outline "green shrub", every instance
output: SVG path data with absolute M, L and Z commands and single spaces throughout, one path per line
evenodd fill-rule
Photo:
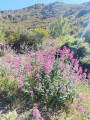
M 49 29 L 50 35 L 54 38 L 56 38 L 60 36 L 64 36 L 68 34 L 70 29 L 69 26 L 69 24 L 66 18 L 64 18 L 61 16 L 60 16 L 57 21 L 51 24 L 50 23 Z
M 1 44 L 5 43 L 6 39 L 5 34 L 2 29 L 2 25 L 0 23 L 0 44 Z
M 11 30 L 5 30 L 5 35 L 7 39 L 7 44 L 11 44 L 16 42 L 19 38 L 17 32 L 16 31 L 9 29 Z
M 14 31 L 13 29 L 7 30 L 6 31 L 5 30 L 6 36 L 8 39 L 8 44 L 13 46 L 12 47 L 12 48 L 16 48 L 17 50 L 21 50 L 20 49 L 24 51 L 28 48 L 28 49 L 32 49 L 32 48 L 36 49 L 37 45 L 36 47 L 37 44 L 41 44 L 43 40 L 44 37 L 47 38 L 49 37 L 49 35 L 47 31 L 43 29 L 39 28 L 31 31 L 32 30 L 27 30 L 26 28 L 22 27 L 17 27 Z
M 36 32 L 36 36 L 40 39 L 42 39 L 44 37 L 45 38 L 49 38 L 50 36 L 48 32 L 44 29 L 40 28 L 35 28 L 34 31 Z
M 7 96 L 12 96 L 14 91 L 15 93 L 17 90 L 17 85 L 18 87 L 17 80 L 14 79 L 12 74 L 11 76 L 9 72 L 10 72 L 6 67 L 4 63 L 2 67 L 0 67 L 0 73 L 1 71 L 0 76 L 0 95 L 2 96 L 6 95 L 5 96 L 9 95 Z
M 78 58 L 82 57 L 81 58 L 88 56 L 90 53 L 90 45 L 86 42 L 81 42 L 78 46 L 77 44 L 77 49 L 75 53 L 77 56 L 78 54 Z

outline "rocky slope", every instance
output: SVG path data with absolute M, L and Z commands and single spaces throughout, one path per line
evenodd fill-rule
M 14 10 L 10 10 L 0 11 L 0 22 L 11 25 L 17 24 L 24 25 L 28 28 L 42 27 L 45 28 L 49 25 L 49 23 L 53 22 L 58 16 L 63 15 L 64 17 L 68 17 L 69 18 L 69 22 L 73 24 L 75 27 L 75 25 L 81 27 L 82 27 L 82 25 L 84 21 L 88 21 L 90 18 L 90 2 L 88 2 L 81 4 L 66 4 L 62 2 L 55 2 L 47 5 L 43 4 L 36 4 L 32 6 L 27 7 L 22 9 Z

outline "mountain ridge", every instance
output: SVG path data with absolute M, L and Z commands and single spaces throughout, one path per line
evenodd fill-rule
M 64 11 L 71 9 L 77 10 L 82 9 L 82 6 L 85 10 L 88 9 L 90 10 L 90 2 L 86 2 L 82 4 L 67 4 L 63 2 L 59 2 L 57 1 L 53 3 L 52 3 L 45 5 L 47 4 L 36 4 L 23 8 L 15 10 L 2 10 L 1 9 L 0 14 L 2 17 L 6 15 L 8 18 L 8 14 L 9 15 L 15 14 L 14 15 L 17 13 L 19 13 L 23 11 L 27 11 L 28 12 L 33 9 L 37 10 L 41 10 L 40 14 L 44 15 L 43 16 L 47 13 L 45 12 L 48 12 L 49 15 L 51 11 L 53 13 L 51 14 L 55 14 L 55 15 L 50 16 L 50 15 L 47 16 L 50 17 L 55 16 L 53 17 L 61 15 L 60 14 L 60 11 L 59 10 L 63 10 L 61 11 L 66 10 Z M 56 14 L 57 11 L 59 14 L 56 15 Z M 57 10 L 58 9 L 58 12 Z
M 3 24 L 17 25 L 15 24 L 19 25 L 17 24 L 23 25 L 28 28 L 33 28 L 38 27 L 45 28 L 51 23 L 55 20 L 61 15 L 63 15 L 63 17 L 67 17 L 68 18 L 70 23 L 75 24 L 77 23 L 77 26 L 83 22 L 88 20 L 89 18 L 90 20 L 90 2 L 86 2 L 82 4 L 68 4 L 61 2 L 53 2 L 55 3 L 46 4 L 48 5 L 44 4 L 34 4 L 34 5 L 19 9 L 15 10 L 10 10 L 0 11 L 0 22 L 5 23 Z

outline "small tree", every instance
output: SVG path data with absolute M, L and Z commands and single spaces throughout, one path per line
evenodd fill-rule
M 56 38 L 60 36 L 64 36 L 68 34 L 70 29 L 69 26 L 69 22 L 68 24 L 67 18 L 63 18 L 61 15 L 57 20 L 58 21 L 53 22 L 55 23 L 50 24 L 49 28 L 50 34 L 53 38 Z
M 2 25 L 0 23 L 0 42 L 1 44 L 5 42 L 5 34 L 2 30 Z

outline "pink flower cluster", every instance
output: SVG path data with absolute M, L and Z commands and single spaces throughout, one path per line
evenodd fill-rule
M 77 99 L 80 101 L 86 102 L 86 100 L 84 96 L 82 95 L 80 95 Z
M 49 89 L 46 89 L 46 93 L 49 93 Z
M 82 112 L 81 113 L 84 117 L 85 113 L 85 110 L 83 106 L 79 106 L 78 110 Z
M 42 87 L 42 83 L 38 83 L 39 89 Z
M 79 85 L 76 83 L 86 82 L 87 84 L 88 80 L 86 76 L 87 69 L 85 69 L 84 74 L 81 66 L 79 66 L 79 62 L 77 59 L 73 58 L 74 52 L 70 52 L 70 49 L 67 49 L 64 45 L 63 49 L 59 48 L 60 49 L 57 49 L 55 44 L 53 44 L 51 45 L 43 46 L 45 47 L 41 50 L 34 51 L 34 50 L 29 51 L 29 53 L 24 55 L 15 55 L 9 54 L 2 59 L 4 60 L 0 60 L 0 65 L 2 69 L 3 65 L 3 62 L 6 67 L 7 69 L 7 74 L 9 79 L 11 79 L 11 77 L 9 76 L 13 76 L 13 78 L 18 84 L 19 89 L 25 85 L 26 85 L 25 87 L 27 88 L 30 94 L 31 95 L 35 94 L 37 91 L 37 95 L 39 94 L 43 96 L 45 94 L 51 97 L 55 95 L 58 97 L 58 92 L 64 93 L 63 96 L 68 92 L 68 93 L 72 91 L 70 90 L 73 89 L 74 89 L 76 85 Z M 81 101 L 85 101 L 86 100 L 82 97 L 79 98 L 83 100 Z M 33 91 L 35 87 L 35 93 Z M 42 91 L 44 92 L 42 95 Z M 1 72 L 3 71 L 1 70 L 0 70 Z M 52 87 L 49 86 L 52 85 Z M 31 87 L 34 86 L 33 88 Z M 51 94 L 52 96 L 49 95 Z M 10 73 L 11 75 L 9 75 Z M 75 90 L 71 90 L 73 91 Z
M 18 86 L 19 88 L 23 86 L 24 86 L 23 81 L 19 80 L 18 82 Z
M 36 74 L 36 78 L 39 78 L 40 77 L 39 74 Z
M 63 86 L 62 89 L 64 91 L 66 91 L 66 86 Z
M 33 119 L 32 120 L 35 120 L 38 119 L 38 120 L 44 120 L 43 117 L 41 117 L 40 111 L 36 108 L 33 111 Z M 35 118 L 37 118 L 35 119 Z
M 82 107 L 84 106 L 79 106 L 78 110 L 82 111 L 83 112 L 86 110 Z
M 30 92 L 31 96 L 32 95 L 34 94 L 32 89 Z
M 70 86 L 73 87 L 74 87 L 74 83 L 71 83 Z

